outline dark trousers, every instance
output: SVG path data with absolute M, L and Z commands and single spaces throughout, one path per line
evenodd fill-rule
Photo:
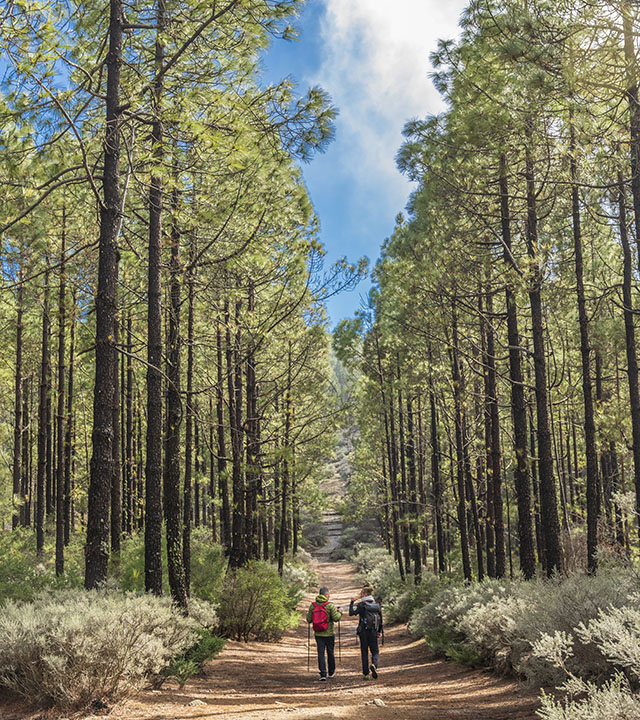
M 363 675 L 369 675 L 369 649 L 371 652 L 371 663 L 378 668 L 379 656 L 378 638 L 376 632 L 366 632 L 366 631 L 359 634 L 361 652 Z
M 336 666 L 334 648 L 335 650 L 335 636 L 324 637 L 316 635 L 315 638 L 317 645 L 318 661 L 318 665 L 321 677 L 327 677 L 327 666 L 325 658 L 325 650 L 328 660 L 328 669 L 329 675 L 332 675 L 335 671 Z

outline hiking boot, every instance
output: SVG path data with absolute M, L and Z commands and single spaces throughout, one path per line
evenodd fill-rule
M 329 673 L 328 677 L 331 678 L 335 677 L 336 673 L 335 671 L 331 673 Z
M 364 675 L 363 679 L 368 681 L 369 679 L 370 681 L 371 677 L 368 673 L 367 675 Z
M 374 679 L 377 679 L 378 677 L 377 669 L 375 665 L 371 663 L 370 668 L 371 674 Z
M 327 679 L 325 676 L 321 676 L 320 679 L 320 681 L 325 681 L 326 683 Z

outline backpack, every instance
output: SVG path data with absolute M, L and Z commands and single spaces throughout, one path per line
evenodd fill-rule
M 374 602 L 364 602 L 364 611 L 361 616 L 358 632 L 379 632 L 381 617 L 380 606 Z
M 319 604 L 313 601 L 312 622 L 313 630 L 317 633 L 327 631 L 329 626 L 329 620 L 327 612 L 325 608 L 329 601 L 327 600 L 324 604 Z

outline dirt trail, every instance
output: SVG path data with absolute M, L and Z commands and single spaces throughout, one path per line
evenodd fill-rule
M 366 682 L 361 679 L 354 619 L 345 616 L 342 622 L 342 657 L 335 679 L 320 684 L 314 660 L 315 644 L 311 639 L 311 672 L 307 672 L 307 625 L 303 622 L 276 644 L 229 642 L 220 657 L 207 666 L 206 677 L 192 679 L 182 691 L 167 686 L 161 691 L 146 691 L 114 708 L 109 717 L 127 720 L 170 720 L 219 718 L 225 720 L 327 720 L 335 719 L 404 720 L 535 720 L 536 697 L 513 683 L 481 671 L 470 670 L 451 663 L 429 659 L 424 642 L 413 640 L 402 626 L 386 630 L 386 644 L 381 650 L 379 680 Z M 344 606 L 357 593 L 353 566 L 346 563 L 316 562 L 320 581 L 332 588 L 332 601 Z M 309 595 L 301 605 L 301 610 L 308 608 Z M 372 704 L 374 699 L 382 700 L 384 707 Z

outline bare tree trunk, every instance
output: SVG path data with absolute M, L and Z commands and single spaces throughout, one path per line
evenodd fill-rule
M 174 215 L 171 234 L 170 287 L 170 302 L 168 348 L 167 424 L 165 442 L 164 506 L 165 510 L 168 573 L 172 598 L 182 609 L 187 607 L 187 589 L 185 560 L 190 563 L 191 482 L 184 485 L 184 512 L 181 518 L 180 493 L 180 433 L 182 417 L 182 410 L 180 394 L 181 386 L 180 371 L 181 367 L 180 302 L 181 273 L 179 251 L 180 237 L 175 216 L 178 208 L 178 191 L 174 189 L 172 195 L 172 210 Z M 183 537 L 186 542 L 183 547 Z
M 572 209 L 576 286 L 580 332 L 582 369 L 582 381 L 585 417 L 585 444 L 587 484 L 586 490 L 587 500 L 587 547 L 588 571 L 591 575 L 597 571 L 597 529 L 600 510 L 598 491 L 598 469 L 590 361 L 589 329 L 584 287 L 582 238 L 579 195 L 578 188 L 578 173 L 576 153 L 575 132 L 571 119 L 570 159 L 572 186 Z
M 162 399 L 163 395 L 162 364 L 162 322 L 161 299 L 162 292 L 161 269 L 163 190 L 162 179 L 157 169 L 152 172 L 149 200 L 148 296 L 147 411 L 145 512 L 145 589 L 158 595 L 162 593 L 162 560 L 161 556 L 162 508 L 162 451 L 163 417 Z M 163 128 L 160 116 L 160 106 L 163 87 L 161 71 L 165 53 L 162 37 L 166 24 L 165 0 L 158 0 L 156 7 L 156 25 L 154 97 L 154 118 L 152 128 L 152 161 L 157 168 L 160 164 L 163 156 Z
M 58 317 L 58 380 L 57 413 L 56 417 L 57 425 L 57 472 L 56 495 L 56 577 L 64 574 L 65 516 L 65 479 L 64 470 L 65 428 L 64 424 L 65 416 L 65 334 L 66 314 L 65 310 L 66 278 L 66 207 L 63 206 L 61 242 Z
M 22 475 L 21 470 L 23 425 L 22 408 L 23 403 L 22 396 L 22 387 L 23 383 L 22 372 L 23 332 L 24 296 L 23 273 L 23 266 L 24 262 L 23 251 L 21 245 L 19 260 L 19 273 L 17 289 L 16 347 L 16 359 L 14 375 L 15 386 L 14 395 L 14 436 L 12 469 L 13 491 L 13 505 L 20 497 L 20 507 L 18 511 L 14 511 L 12 518 L 12 526 L 15 530 L 20 524 L 25 526 L 25 509 L 26 495 L 22 490 Z
M 37 470 L 37 494 L 35 523 L 36 527 L 36 546 L 38 554 L 42 554 L 44 549 L 45 531 L 46 489 L 46 476 L 47 402 L 48 375 L 50 370 L 49 347 L 50 320 L 49 315 L 49 261 L 47 256 L 47 264 L 44 283 L 44 299 L 43 304 L 41 358 L 38 413 Z
M 454 300 L 452 329 L 453 333 L 453 344 L 451 355 L 455 413 L 456 470 L 458 501 L 457 511 L 464 577 L 467 582 L 472 581 L 472 571 L 469 550 L 468 529 L 465 496 L 466 496 L 464 467 L 463 434 L 462 384 L 460 374 L 458 335 L 457 319 Z
M 96 294 L 96 361 L 92 441 L 93 451 L 90 466 L 90 478 L 88 498 L 88 517 L 85 559 L 85 588 L 93 589 L 106 580 L 109 543 L 109 505 L 112 468 L 113 415 L 112 410 L 114 376 L 117 371 L 116 353 L 113 345 L 118 252 L 117 243 L 122 209 L 119 174 L 120 143 L 119 126 L 122 110 L 120 103 L 120 72 L 122 60 L 122 33 L 123 15 L 122 0 L 110 0 L 109 47 L 107 58 L 106 133 L 103 177 L 104 201 L 100 211 L 100 228 L 98 274 L 98 286 Z
M 73 436 L 72 428 L 73 422 L 74 365 L 75 357 L 76 298 L 76 292 L 75 287 L 72 291 L 72 298 L 71 302 L 72 310 L 70 333 L 69 366 L 66 404 L 65 425 L 64 489 L 64 538 L 65 546 L 69 544 L 72 527 L 72 470 Z
M 219 319 L 216 332 L 217 342 L 217 382 L 216 389 L 218 464 L 218 488 L 220 499 L 221 538 L 228 554 L 231 548 L 231 513 L 230 509 L 228 481 L 226 469 L 226 448 L 224 428 L 224 393 L 223 370 L 222 335 Z
M 527 430 L 527 411 L 524 393 L 524 383 L 521 360 L 520 336 L 518 326 L 516 296 L 512 286 L 508 282 L 505 288 L 506 296 L 510 378 L 511 382 L 511 400 L 515 447 L 515 459 L 516 463 L 514 475 L 517 496 L 518 516 L 518 532 L 520 540 L 520 566 L 526 580 L 535 577 L 535 557 L 531 517 L 531 495 L 528 465 Z M 508 267 L 511 261 L 511 224 L 506 166 L 505 157 L 501 156 L 500 177 L 503 252 L 504 262 Z M 491 400 L 492 425 L 498 426 L 499 422 L 495 376 L 495 351 L 492 346 L 489 356 L 492 391 L 495 399 Z M 494 479 L 501 476 L 500 442 L 499 431 L 497 426 L 492 431 L 495 435 L 493 445 L 498 456 L 492 463 Z M 502 577 L 505 571 L 504 542 L 504 531 L 502 528 L 501 557 L 496 556 L 497 576 Z M 500 483 L 494 494 L 495 514 L 502 516 L 502 492 Z M 490 344 L 494 346 L 493 329 L 489 328 Z
M 562 570 L 562 554 L 552 453 L 549 419 L 549 405 L 544 337 L 544 325 L 541 294 L 542 276 L 538 260 L 538 242 L 536 197 L 533 160 L 528 147 L 526 153 L 527 205 L 526 241 L 532 268 L 532 279 L 529 289 L 532 321 L 538 438 L 538 461 L 542 527 L 545 538 L 545 549 L 547 556 L 547 572 L 549 576 Z

